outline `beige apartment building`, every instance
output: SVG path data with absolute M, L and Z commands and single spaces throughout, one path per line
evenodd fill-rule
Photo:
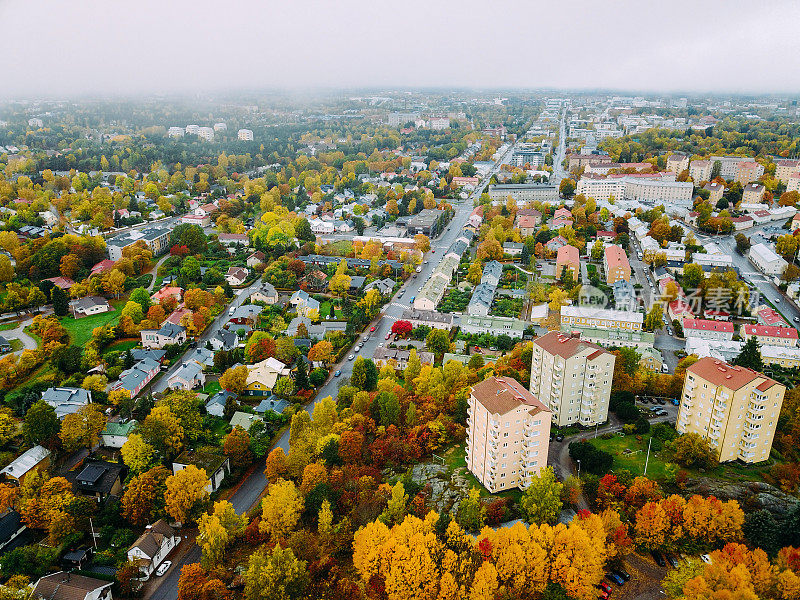
M 721 461 L 741 460 L 750 464 L 768 460 L 786 387 L 763 374 L 709 357 L 699 360 L 688 368 L 677 419 L 676 429 L 680 433 L 696 433 L 707 439 Z
M 580 334 L 553 331 L 534 340 L 530 382 L 530 391 L 552 412 L 552 422 L 558 426 L 576 425 L 591 426 L 606 421 L 614 368 L 615 356 L 598 345 L 581 339 Z
M 524 489 L 529 485 L 531 477 L 539 474 L 541 468 L 547 465 L 550 425 L 550 411 L 517 381 L 507 377 L 491 377 L 473 387 L 469 399 L 466 453 L 466 466 L 491 493 L 518 487 Z
M 775 177 L 784 184 L 788 184 L 789 178 L 800 170 L 800 160 L 786 159 L 784 160 L 776 160 L 776 166 Z
M 673 154 L 668 157 L 666 164 L 667 171 L 671 171 L 677 176 L 689 168 L 689 156 L 681 154 Z
M 631 274 L 631 270 L 628 258 L 623 248 L 615 245 L 610 245 L 605 248 L 604 257 L 604 269 L 606 276 L 606 280 L 609 285 L 613 285 L 617 281 L 621 280 L 630 281 Z

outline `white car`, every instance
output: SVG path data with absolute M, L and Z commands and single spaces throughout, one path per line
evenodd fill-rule
M 352 354 L 348 356 L 348 361 L 352 361 L 355 357 L 355 356 L 356 355 Z
M 711 564 L 712 562 L 712 560 L 709 554 L 704 554 L 700 556 L 700 557 L 703 562 L 707 564 Z
M 167 561 L 162 562 L 156 570 L 155 573 L 156 576 L 162 576 L 169 570 L 172 565 L 171 561 L 167 560 Z

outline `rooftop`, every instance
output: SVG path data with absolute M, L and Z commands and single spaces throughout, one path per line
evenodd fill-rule
M 550 354 L 559 356 L 566 359 L 584 351 L 591 350 L 607 353 L 602 347 L 596 344 L 582 340 L 579 335 L 575 336 L 557 331 L 552 331 L 534 340 L 534 344 L 540 347 Z M 594 358 L 594 354 L 589 357 Z
M 767 384 L 766 388 L 780 384 L 760 373 L 744 367 L 731 365 L 723 361 L 717 360 L 710 357 L 700 359 L 688 368 L 687 372 L 695 375 L 715 385 L 730 389 L 737 390 L 759 379 L 764 379 Z
M 522 405 L 531 407 L 530 415 L 534 415 L 541 412 L 550 412 L 548 408 L 537 399 L 534 395 L 515 380 L 507 377 L 490 377 L 472 388 L 472 396 L 486 408 L 490 413 L 502 415 Z

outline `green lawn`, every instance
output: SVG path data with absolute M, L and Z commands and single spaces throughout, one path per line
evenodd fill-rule
M 23 344 L 20 339 L 14 338 L 13 338 L 9 340 L 8 341 L 11 346 L 13 352 L 19 351 L 19 350 L 23 349 Z
M 319 313 L 320 319 L 325 320 L 327 319 L 330 313 L 330 309 L 331 301 L 325 301 L 320 304 L 320 311 Z M 339 319 L 343 318 L 343 314 L 340 308 L 335 308 L 335 318 Z
M 212 396 L 217 393 L 222 389 L 216 379 L 215 381 L 209 382 L 202 388 L 202 392 Z
M 491 494 L 466 467 L 465 448 L 464 444 L 460 444 L 452 447 L 444 453 L 445 464 L 451 472 L 461 467 L 465 468 L 461 473 L 470 484 L 470 487 L 476 487 L 480 492 L 481 497 L 489 498 L 508 497 L 512 499 L 517 504 L 522 496 L 522 491 L 517 489 Z
M 590 442 L 598 448 L 611 454 L 614 460 L 613 465 L 613 470 L 627 469 L 634 475 L 644 475 L 644 468 L 650 435 L 643 435 L 641 441 L 637 440 L 636 436 L 623 436 L 615 435 L 610 439 L 603 439 L 599 437 L 595 439 L 590 438 Z M 654 479 L 666 478 L 669 472 L 666 461 L 661 458 L 661 453 L 651 451 L 647 468 L 647 476 Z
M 128 350 L 132 349 L 140 344 L 140 340 L 134 339 L 127 339 L 123 340 L 116 341 L 107 346 L 103 353 L 104 354 L 111 352 L 124 352 Z
M 61 318 L 61 324 L 68 332 L 70 336 L 72 345 L 83 346 L 90 340 L 93 331 L 96 327 L 103 326 L 109 323 L 116 323 L 124 306 L 124 301 L 119 300 L 111 301 L 112 306 L 115 310 L 82 318 L 76 320 L 70 315 Z
M 0 331 L 5 331 L 13 329 L 15 329 L 19 326 L 19 322 L 12 322 L 8 323 L 0 324 Z

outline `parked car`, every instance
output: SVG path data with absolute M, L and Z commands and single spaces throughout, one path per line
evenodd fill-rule
M 340 377 L 341 375 L 341 370 L 336 370 L 334 374 L 335 377 Z
M 162 562 L 156 570 L 155 573 L 156 576 L 163 576 L 169 569 L 172 565 L 172 561 L 167 560 Z
M 796 316 L 793 319 L 794 322 L 800 322 L 800 317 Z
M 665 556 L 666 560 L 673 568 L 677 568 L 678 566 L 678 562 L 676 558 L 670 554 L 666 554 Z
M 385 337 L 385 340 L 389 340 L 391 336 L 391 333 L 387 333 Z
M 558 442 L 563 442 L 564 438 L 564 435 L 562 434 L 558 434 L 557 436 L 556 434 L 555 440 Z
M 348 356 L 348 361 L 352 361 L 355 357 L 355 356 L 356 355 L 352 354 Z
M 643 397 L 639 399 L 642 404 L 647 404 L 649 403 L 649 399 L 646 397 Z
M 616 574 L 622 578 L 625 582 L 630 581 L 631 577 L 631 576 L 625 569 L 620 567 L 620 568 L 613 569 L 612 572 Z
M 620 576 L 610 572 L 606 574 L 606 578 L 608 579 L 617 585 L 621 587 L 624 585 L 624 581 Z
M 376 327 L 374 326 L 373 325 L 370 329 L 370 332 L 374 332 L 376 331 Z
M 712 560 L 709 554 L 704 554 L 700 556 L 700 557 L 703 562 L 707 564 L 712 564 Z
M 363 345 L 359 344 L 357 346 L 356 344 L 355 351 L 357 352 L 361 350 L 362 346 Z
M 663 567 L 667 566 L 663 556 L 660 552 L 653 550 L 655 551 L 651 551 L 651 555 L 658 566 Z
M 668 412 L 664 410 L 657 411 L 656 416 L 664 417 L 662 416 L 668 416 Z
M 665 405 L 666 402 L 665 399 L 661 398 L 658 398 L 657 401 L 659 405 Z
M 611 593 L 611 592 L 613 588 L 608 584 L 604 582 L 600 582 L 597 586 L 599 588 L 607 592 L 607 593 Z
M 598 589 L 598 597 L 602 600 L 608 600 L 609 598 L 609 593 L 604 590 L 600 589 L 599 591 Z

